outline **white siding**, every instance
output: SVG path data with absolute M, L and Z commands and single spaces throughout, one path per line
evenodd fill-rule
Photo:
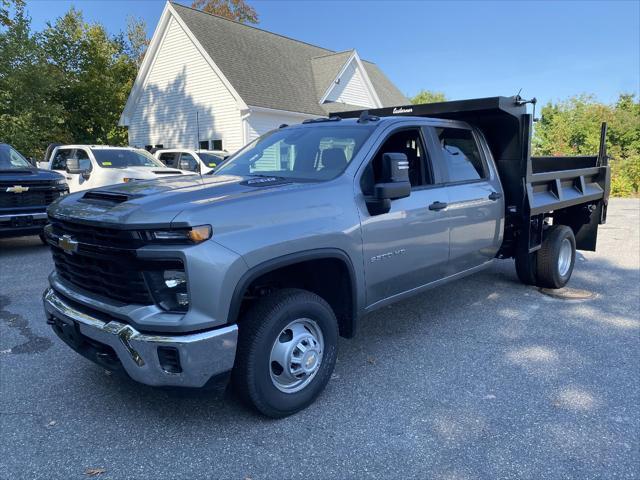
M 375 103 L 370 94 L 357 62 L 353 59 L 347 67 L 340 78 L 340 82 L 333 87 L 326 100 L 329 102 L 338 102 L 367 107 L 375 107 Z
M 224 148 L 232 152 L 240 148 L 243 144 L 242 123 L 237 101 L 199 51 L 175 18 L 171 18 L 158 52 L 129 123 L 129 144 L 138 146 L 163 144 L 165 148 L 197 147 L 198 131 L 196 120 L 196 111 L 198 117 L 200 141 L 222 139 Z
M 298 115 L 290 115 L 285 113 L 273 112 L 252 112 L 245 120 L 247 132 L 247 143 L 248 143 L 271 130 L 277 128 L 283 124 L 291 125 L 303 122 L 304 118 Z M 280 169 L 280 152 L 276 148 L 268 150 L 259 162 L 260 169 Z M 313 118 L 311 115 L 307 118 Z

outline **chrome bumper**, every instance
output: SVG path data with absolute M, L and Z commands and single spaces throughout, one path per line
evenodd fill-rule
M 36 213 L 24 213 L 12 214 L 0 215 L 0 222 L 11 222 L 14 218 L 21 217 L 30 217 L 35 220 L 42 220 L 47 218 L 46 212 L 38 212 Z
M 81 334 L 101 344 L 112 347 L 124 369 L 131 378 L 141 383 L 156 386 L 169 386 L 202 387 L 214 376 L 231 370 L 235 359 L 238 329 L 236 325 L 229 326 L 194 334 L 178 335 L 157 335 L 141 333 L 129 325 L 116 321 L 102 321 L 71 306 L 52 289 L 48 288 L 43 295 L 44 308 L 48 319 L 53 317 L 69 325 L 77 325 Z M 157 347 L 171 347 L 178 350 L 182 372 L 172 373 L 165 370 L 161 364 Z

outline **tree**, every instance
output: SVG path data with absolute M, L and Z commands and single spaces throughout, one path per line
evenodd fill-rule
M 603 121 L 608 122 L 609 127 L 607 139 L 607 145 L 612 173 L 612 195 L 637 195 L 640 187 L 640 103 L 633 94 L 621 94 L 615 104 L 607 105 L 599 102 L 592 96 L 586 95 L 576 96 L 554 104 L 550 102 L 542 108 L 541 119 L 535 126 L 533 142 L 534 154 L 555 156 L 562 155 L 594 155 L 598 150 L 600 135 L 600 126 Z
M 22 8 L 18 8 L 6 31 L 0 31 L 0 140 L 12 144 L 26 155 L 41 156 L 49 142 L 127 144 L 127 130 L 117 124 L 137 72 L 137 66 L 142 50 L 141 43 L 134 43 L 125 32 L 111 37 L 100 24 L 87 24 L 78 10 L 71 9 L 42 32 L 34 33 L 30 32 L 30 20 Z
M 24 0 L 0 0 L 0 26 L 11 27 L 12 21 L 9 15 L 9 10 L 12 4 L 13 4 L 16 10 L 22 10 L 24 7 Z
M 208 13 L 220 16 L 242 23 L 246 23 L 255 24 L 259 23 L 258 15 L 255 9 L 246 3 L 245 0 L 193 0 L 192 7 Z
M 426 90 L 421 90 L 418 94 L 411 98 L 411 104 L 419 104 L 432 103 L 443 102 L 447 100 L 446 95 L 442 92 L 437 92 Z
M 65 129 L 63 107 L 52 100 L 53 94 L 58 87 L 56 79 L 48 75 L 46 60 L 39 43 L 41 37 L 30 32 L 30 20 L 22 6 L 18 6 L 5 31 L 0 32 L 0 142 L 10 143 L 27 155 L 33 155 L 41 153 L 46 144 L 54 139 L 61 141 L 71 140 Z
M 137 66 L 139 69 L 149 44 L 149 40 L 147 36 L 146 22 L 142 19 L 138 19 L 130 16 L 127 19 L 127 30 L 126 34 L 128 42 L 128 50 L 127 52 L 130 57 L 135 60 Z

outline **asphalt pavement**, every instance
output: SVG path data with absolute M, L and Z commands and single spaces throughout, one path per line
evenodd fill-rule
M 231 393 L 155 389 L 109 375 L 62 344 L 45 323 L 40 300 L 53 261 L 37 237 L 0 240 L 0 479 L 87 479 L 92 474 L 101 479 L 354 479 L 377 478 L 466 479 L 640 479 L 640 200 L 612 200 L 610 205 L 608 223 L 600 229 L 597 252 L 580 252 L 570 285 L 572 300 L 553 297 L 518 283 L 512 261 L 499 261 L 491 269 L 383 309 L 363 319 L 356 339 L 340 341 L 338 361 L 333 379 L 314 405 L 299 414 L 279 421 L 264 418 L 239 405 Z

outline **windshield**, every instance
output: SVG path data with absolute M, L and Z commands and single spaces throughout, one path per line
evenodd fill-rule
M 315 126 L 275 130 L 264 135 L 248 145 L 216 170 L 215 174 L 261 176 L 275 176 L 299 180 L 316 181 L 333 179 L 342 173 L 375 127 L 374 125 L 353 125 L 351 126 Z
M 157 160 L 149 153 L 143 150 L 113 149 L 92 149 L 93 153 L 98 163 L 101 167 L 108 168 L 144 167 L 159 167 L 166 168 L 164 164 Z
M 214 155 L 216 154 L 198 152 L 198 155 L 202 161 L 205 165 L 211 168 L 215 167 L 221 163 L 224 159 L 222 155 Z
M 33 166 L 17 151 L 8 145 L 0 145 L 0 170 L 33 168 Z

